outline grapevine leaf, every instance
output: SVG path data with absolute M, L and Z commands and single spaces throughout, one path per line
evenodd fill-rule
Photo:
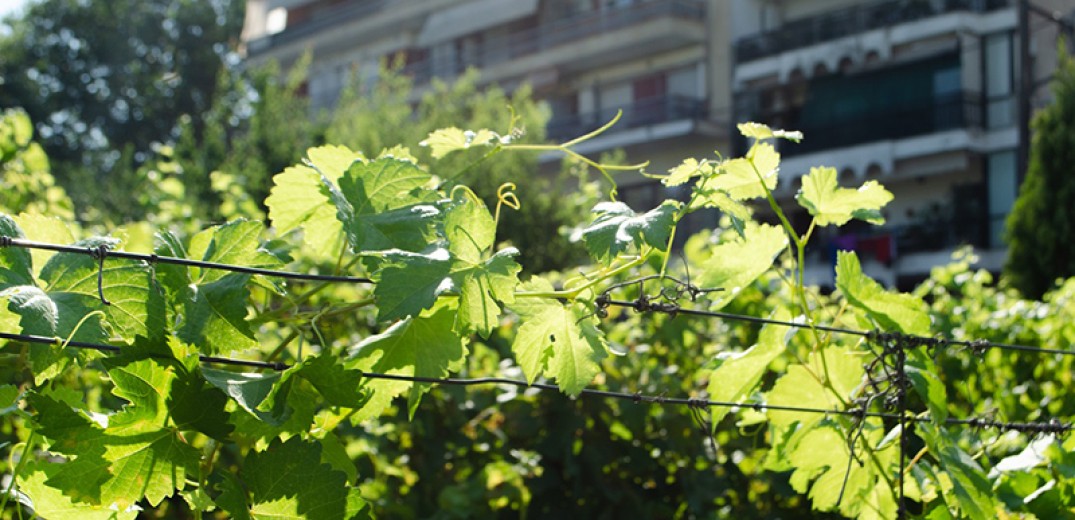
M 664 201 L 660 206 L 640 215 L 622 202 L 601 202 L 592 209 L 597 216 L 590 226 L 581 231 L 581 235 L 592 258 L 607 263 L 630 247 L 645 244 L 663 251 L 667 249 L 669 237 L 674 225 L 676 213 L 680 206 L 677 201 Z
M 723 190 L 710 189 L 709 187 L 700 187 L 697 193 L 698 196 L 692 206 L 692 210 L 704 207 L 715 208 L 733 219 L 742 222 L 751 220 L 751 211 L 744 203 L 737 201 L 732 198 Z
M 953 492 L 944 494 L 946 500 L 953 505 L 957 505 L 966 516 L 975 520 L 991 519 L 996 517 L 998 507 L 992 487 L 982 469 L 974 459 L 949 439 L 944 429 L 930 423 L 921 423 L 915 427 L 931 453 L 939 459 L 941 466 L 950 478 Z
M 328 186 L 335 182 L 356 161 L 361 162 L 365 160 L 361 154 L 340 146 L 324 146 L 307 150 L 310 166 L 304 165 L 290 167 L 273 177 L 273 187 L 265 201 L 273 226 L 278 234 L 282 235 L 298 228 L 303 228 L 303 249 L 317 259 L 333 259 L 340 253 L 344 242 L 343 225 L 337 217 L 337 210 L 330 196 Z
M 422 147 L 430 147 L 433 159 L 438 159 L 452 152 L 467 149 L 473 146 L 487 145 L 500 142 L 501 138 L 497 133 L 487 129 L 481 129 L 477 131 L 465 130 L 454 127 L 449 127 L 436 130 L 430 133 L 427 138 L 418 144 Z
M 358 478 L 358 474 L 355 463 L 347 452 L 344 445 L 335 433 L 322 429 L 324 435 L 317 439 L 322 449 L 321 460 L 336 470 L 343 472 L 347 477 L 347 483 L 354 483 Z
M 762 140 L 776 138 L 781 138 L 797 142 L 801 141 L 803 137 L 802 133 L 798 131 L 776 130 L 772 129 L 766 125 L 754 122 L 746 122 L 737 125 L 739 131 L 744 137 Z
M 0 290 L 13 286 L 34 285 L 33 262 L 30 252 L 24 248 L 12 247 L 0 248 Z M 25 235 L 14 219 L 5 214 L 0 214 L 0 236 L 12 238 L 25 238 Z
M 440 306 L 418 316 L 406 318 L 396 323 L 380 334 L 368 337 L 351 348 L 346 365 L 349 369 L 356 369 L 369 372 L 436 378 L 446 377 L 450 371 L 458 370 L 466 353 L 466 341 L 453 331 L 455 309 L 448 306 Z M 372 417 L 382 412 L 389 404 L 392 398 L 407 392 L 409 412 L 412 418 L 423 393 L 429 389 L 429 384 L 377 379 L 366 382 L 366 388 L 372 391 L 371 398 L 357 415 L 362 418 Z
M 403 251 L 393 251 L 382 255 L 387 264 L 373 275 L 377 282 L 374 291 L 379 321 L 389 321 L 417 314 L 423 310 L 431 308 L 440 295 L 454 288 L 450 273 L 452 264 L 449 252 L 445 249 L 438 249 L 428 254 L 422 254 Z
M 796 198 L 800 205 L 813 215 L 817 224 L 822 226 L 831 225 L 841 226 L 854 218 L 878 225 L 882 224 L 886 221 L 879 210 L 893 199 L 893 195 L 875 181 L 868 181 L 857 189 L 842 188 L 838 186 L 836 169 L 830 167 L 822 168 L 814 167 L 802 180 L 802 187 Z
M 214 503 L 218 506 L 232 518 L 238 520 L 251 520 L 249 498 L 244 488 L 237 475 L 229 471 L 218 471 L 213 474 L 220 479 L 216 487 L 220 490 L 220 494 L 216 498 Z
M 274 426 L 282 424 L 290 415 L 286 397 L 287 393 L 290 389 L 290 380 L 281 382 L 282 373 L 259 374 L 255 373 L 240 373 L 207 368 L 202 368 L 202 375 L 209 383 L 222 391 L 242 408 L 262 421 Z M 282 398 L 268 399 L 274 392 Z M 269 411 L 263 411 L 262 403 L 268 404 Z M 282 383 L 277 387 L 276 382 Z
M 265 451 L 250 453 L 244 462 L 240 476 L 250 493 L 249 512 L 252 517 L 271 519 L 300 518 L 343 519 L 347 508 L 348 487 L 346 475 L 321 462 L 321 446 L 315 442 L 306 442 L 296 436 L 285 442 L 274 440 Z
M 863 377 L 862 359 L 840 347 L 833 346 L 811 354 L 805 364 L 791 364 L 784 375 L 777 380 L 773 387 L 765 396 L 768 404 L 792 407 L 807 407 L 821 409 L 839 409 L 843 407 L 842 402 L 849 402 L 855 389 L 860 385 Z M 772 424 L 779 429 L 786 428 L 797 421 L 803 429 L 822 420 L 823 415 L 805 412 L 777 410 L 772 410 L 768 412 Z M 820 383 L 819 378 L 824 378 L 827 384 Z
M 837 251 L 837 258 L 835 284 L 851 305 L 863 311 L 883 329 L 918 335 L 929 335 L 930 319 L 924 303 L 919 299 L 907 294 L 886 292 L 881 285 L 864 274 L 855 252 Z
M 440 211 L 428 204 L 436 199 L 436 192 L 420 189 L 431 181 L 432 176 L 412 162 L 391 157 L 384 157 L 370 162 L 355 162 L 339 179 L 339 190 L 329 185 L 329 191 L 337 210 L 337 218 L 342 222 L 352 249 L 356 252 L 385 250 L 394 248 L 412 251 L 422 250 L 428 245 L 432 236 L 432 225 Z
M 97 504 L 114 505 L 123 511 L 144 497 L 153 506 L 184 487 L 187 473 L 196 474 L 198 470 L 198 451 L 185 443 L 169 422 L 169 415 L 166 409 L 166 396 L 175 377 L 174 372 L 156 360 L 148 359 L 111 367 L 108 372 L 115 385 L 113 394 L 130 402 L 127 406 L 109 418 L 108 427 L 102 428 L 60 402 L 39 394 L 31 395 L 29 399 L 38 413 L 34 419 L 40 426 L 39 433 L 53 441 L 52 450 L 74 457 L 49 480 L 49 484 L 63 490 L 68 496 Z
M 788 238 L 781 228 L 772 225 L 750 223 L 744 230 L 743 239 L 723 243 L 713 248 L 711 260 L 703 267 L 698 279 L 703 288 L 723 288 L 721 292 L 709 293 L 713 308 L 723 307 L 772 266 L 774 260 L 787 245 Z
M 66 223 L 58 217 L 50 217 L 36 214 L 22 213 L 13 218 L 25 234 L 27 239 L 38 242 L 60 244 L 69 244 L 76 241 Z M 41 269 L 48 260 L 56 254 L 52 251 L 40 249 L 30 249 L 30 253 L 34 269 L 34 276 L 39 278 Z
M 132 519 L 138 515 L 137 507 L 120 512 L 103 506 L 77 501 L 65 495 L 59 490 L 45 483 L 50 480 L 63 468 L 64 464 L 34 462 L 30 463 L 20 472 L 18 482 L 19 490 L 27 495 L 31 502 L 29 506 L 38 518 L 75 518 L 89 520 L 109 520 Z
M 486 339 L 498 323 L 502 304 L 509 304 L 514 301 L 514 292 L 519 283 L 517 276 L 522 267 L 512 258 L 519 253 L 513 248 L 508 248 L 500 251 L 488 260 L 477 265 L 472 265 L 452 273 L 452 278 L 460 289 L 460 297 L 459 310 L 456 318 L 455 329 L 460 335 L 475 332 Z
M 905 365 L 905 372 L 911 383 L 912 387 L 929 409 L 932 420 L 938 423 L 943 423 L 948 417 L 947 405 L 948 401 L 945 385 L 934 370 L 930 370 L 928 364 L 932 364 L 932 360 L 920 352 L 913 352 Z
M 259 239 L 264 227 L 260 222 L 250 221 L 240 219 L 206 229 L 192 237 L 187 252 L 187 257 L 208 262 L 271 269 L 280 268 L 283 264 L 279 258 L 262 248 Z M 228 271 L 217 269 L 203 269 L 196 267 L 190 267 L 191 278 L 198 284 L 206 284 L 220 279 L 228 275 Z
M 528 382 L 532 384 L 545 370 L 546 363 L 552 352 L 551 344 L 548 340 L 548 335 L 542 335 L 542 326 L 533 320 L 547 311 L 555 303 L 542 298 L 518 298 L 510 307 L 512 311 L 520 316 L 521 325 L 512 344 L 512 351 Z M 535 276 L 517 288 L 522 292 L 550 292 L 555 289 L 547 279 Z
M 724 191 L 733 199 L 739 201 L 766 196 L 766 192 L 776 188 L 778 177 L 780 156 L 769 143 L 755 143 L 745 157 L 728 160 L 718 165 L 717 172 L 705 186 L 710 189 Z
M 184 430 L 195 430 L 220 441 L 225 441 L 234 428 L 229 422 L 230 414 L 224 409 L 229 399 L 223 392 L 211 386 L 196 372 L 186 372 L 177 377 L 167 398 L 167 407 L 177 428 Z
M 720 357 L 720 364 L 709 376 L 708 392 L 709 398 L 716 401 L 733 402 L 740 402 L 751 395 L 755 390 L 770 363 L 785 350 L 786 345 L 790 338 L 789 332 L 794 332 L 789 327 L 772 325 L 766 325 L 759 334 L 758 343 L 742 352 Z M 714 429 L 728 412 L 730 408 L 718 406 L 711 409 L 711 422 Z M 790 314 L 781 307 L 771 318 L 782 321 L 790 320 Z
M 109 338 L 99 314 L 92 314 L 94 310 L 85 298 L 65 293 L 49 294 L 35 286 L 16 286 L 0 292 L 0 303 L 7 299 L 8 310 L 21 317 L 20 324 L 22 334 L 27 334 L 90 342 L 103 342 Z M 73 361 L 79 354 L 55 345 L 31 344 L 29 348 L 29 358 L 36 384 L 41 384 L 57 375 Z
M 129 341 L 140 335 L 150 337 L 163 337 L 166 317 L 164 296 L 149 267 L 141 262 L 111 258 L 106 259 L 102 269 L 98 261 L 87 255 L 60 254 L 51 257 L 41 270 L 41 280 L 47 284 L 46 288 L 49 298 L 58 303 L 59 322 L 76 324 L 88 313 L 81 309 L 102 310 L 115 333 Z M 114 239 L 101 237 L 83 240 L 75 243 L 76 247 L 95 248 L 101 246 L 114 247 L 119 243 Z M 111 304 L 105 306 L 100 300 L 99 289 Z M 56 333 L 65 339 L 68 331 L 61 327 Z M 60 302 L 66 303 L 67 307 L 59 306 Z M 98 286 L 98 276 L 102 282 Z
M 892 449 L 875 451 L 866 464 L 846 463 L 851 456 L 845 436 L 833 424 L 826 422 L 817 427 L 800 430 L 789 452 L 785 454 L 795 469 L 790 478 L 790 483 L 797 492 L 804 493 L 808 490 L 814 508 L 820 511 L 831 511 L 838 508 L 841 513 L 848 517 L 885 519 L 895 517 L 896 505 L 891 491 L 876 468 L 878 463 L 884 464 L 882 470 L 886 473 L 896 469 Z M 872 418 L 863 427 L 863 441 L 870 450 L 883 431 L 883 424 Z M 842 491 L 844 500 L 838 502 Z
M 18 402 L 21 398 L 21 393 L 17 387 L 13 385 L 0 385 L 0 418 L 11 413 L 19 413 Z
M 512 308 L 520 317 L 522 323 L 512 344 L 512 350 L 529 383 L 533 383 L 542 372 L 556 379 L 563 393 L 574 396 L 578 395 L 600 370 L 598 363 L 607 356 L 607 346 L 604 338 L 589 310 L 581 303 L 564 304 L 555 300 L 540 298 L 527 298 L 525 302 L 520 298 Z M 551 291 L 551 285 L 543 279 L 536 278 L 521 287 L 525 291 Z
M 192 284 L 185 288 L 182 302 L 184 310 L 183 319 L 177 331 L 177 336 L 184 342 L 201 346 L 206 353 L 218 353 L 255 348 L 257 344 L 246 320 L 249 292 L 246 286 L 250 275 L 232 273 L 210 283 L 202 285 Z
M 456 195 L 452 204 L 446 212 L 444 222 L 444 233 L 448 241 L 448 251 L 457 259 L 470 264 L 479 264 L 482 260 L 484 252 L 493 247 L 496 233 L 496 223 L 484 204 L 461 189 Z
M 331 405 L 352 408 L 358 408 L 365 404 L 369 396 L 361 387 L 363 377 L 360 371 L 346 369 L 343 365 L 336 363 L 336 357 L 328 353 L 308 358 L 296 368 L 292 369 L 296 375 L 303 377 L 318 391 L 327 403 Z
M 713 166 L 707 161 L 699 161 L 693 158 L 688 158 L 679 165 L 669 170 L 668 175 L 662 178 L 662 183 L 670 187 L 678 186 L 687 183 L 692 177 L 711 175 L 713 172 Z
M 22 330 L 20 323 L 20 316 L 9 309 L 9 304 L 5 296 L 3 296 L 4 291 L 0 291 L 0 330 L 11 333 L 15 333 Z M 0 339 L 0 348 L 6 344 L 7 340 Z

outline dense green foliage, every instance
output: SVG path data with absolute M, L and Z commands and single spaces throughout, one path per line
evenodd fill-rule
M 1069 238 L 1075 236 L 1075 177 L 1072 172 L 1075 161 L 1075 58 L 1061 48 L 1059 52 L 1060 62 L 1053 80 L 1053 103 L 1036 114 L 1032 123 L 1033 137 L 1026 176 L 1020 189 L 1020 194 L 1007 221 L 1007 236 L 1010 249 L 1005 271 L 1008 280 L 1029 298 L 1038 298 L 1054 287 L 1057 280 L 1075 275 L 1075 244 Z
M 1034 344 L 1067 350 L 1075 334 L 1075 282 L 1034 303 L 993 287 L 988 274 L 971 271 L 965 257 L 936 272 L 915 294 L 892 293 L 864 275 L 853 252 L 839 255 L 836 293 L 827 296 L 801 284 L 801 257 L 816 228 L 855 220 L 877 223 L 891 195 L 874 181 L 854 189 L 839 186 L 832 168 L 812 169 L 797 200 L 814 218 L 807 231 L 755 222 L 750 204 L 768 201 L 781 179 L 774 139 L 799 137 L 745 124 L 740 130 L 755 142 L 745 157 L 725 160 L 689 159 L 662 179 L 666 185 L 690 185 L 691 199 L 641 209 L 606 200 L 595 205 L 572 246 L 587 252 L 594 264 L 573 272 L 521 275 L 527 255 L 502 225 L 515 200 L 504 192 L 487 204 L 468 186 L 451 180 L 450 159 L 496 163 L 506 156 L 571 149 L 487 130 L 442 129 L 428 134 L 420 162 L 405 148 L 355 150 L 335 145 L 310 148 L 303 161 L 276 174 L 265 202 L 271 227 L 243 218 L 207 227 L 197 221 L 168 160 L 159 161 L 145 178 L 173 193 L 144 195 L 152 218 L 95 236 L 70 224 L 70 206 L 62 192 L 24 189 L 2 201 L 0 235 L 258 267 L 368 275 L 378 283 L 283 282 L 259 275 L 184 266 L 7 247 L 0 251 L 0 330 L 59 338 L 51 346 L 11 340 L 0 346 L 2 452 L 14 491 L 4 500 L 6 516 L 133 518 L 140 507 L 162 517 L 316 518 L 387 517 L 792 517 L 827 512 L 860 519 L 896 516 L 900 425 L 893 419 L 753 408 L 751 404 L 842 410 L 885 409 L 887 376 L 874 363 L 882 342 L 819 330 L 601 307 L 603 290 L 643 276 L 664 275 L 616 288 L 612 296 L 630 300 L 645 295 L 692 308 L 859 329 Z M 947 425 L 945 417 L 991 416 L 1011 420 L 1072 420 L 1071 356 L 949 347 L 906 349 L 909 413 L 922 420 L 909 435 L 905 492 L 912 512 L 933 518 L 1071 514 L 1075 501 L 1073 439 Z M 45 177 L 24 114 L 10 112 L 0 125 L 2 167 L 21 183 Z M 581 395 L 588 387 L 742 402 L 743 408 L 712 407 L 699 418 L 688 409 Z M 557 383 L 566 395 L 493 385 L 458 387 L 367 377 L 366 372 L 438 378 L 496 376 Z M 713 206 L 728 215 L 722 227 L 687 238 L 682 262 L 668 262 L 677 224 L 690 212 Z M 292 366 L 280 372 L 198 362 L 198 354 L 286 362 Z M 113 355 L 63 346 L 68 339 L 119 346 Z M 214 193 L 223 199 L 250 197 L 234 185 Z M 675 279 L 723 291 L 694 295 Z M 525 208 L 534 193 L 512 193 Z
M 10 20 L 10 31 L 0 34 L 0 108 L 23 107 L 37 125 L 42 145 L 63 175 L 62 181 L 83 205 L 105 206 L 109 212 L 123 207 L 124 200 L 111 200 L 106 192 L 131 193 L 134 171 L 151 159 L 155 144 L 174 141 L 181 118 L 193 116 L 191 130 L 197 140 L 213 129 L 199 116 L 209 111 L 228 72 L 225 65 L 238 59 L 232 51 L 242 26 L 245 2 L 238 0 L 118 0 L 112 1 L 40 0 L 29 3 L 20 18 Z M 85 189 L 102 183 L 112 186 L 113 190 Z

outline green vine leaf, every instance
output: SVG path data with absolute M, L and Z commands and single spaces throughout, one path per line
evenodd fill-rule
M 596 260 L 607 263 L 630 248 L 645 244 L 662 251 L 666 250 L 677 212 L 682 204 L 676 201 L 667 200 L 658 207 L 639 215 L 623 202 L 605 202 L 597 204 L 592 210 L 597 216 L 591 225 L 581 231 L 580 236 L 584 241 L 591 256 Z
M 930 423 L 921 423 L 915 427 L 931 453 L 938 458 L 942 468 L 951 481 L 952 493 L 944 493 L 944 499 L 950 506 L 957 507 L 966 516 L 975 520 L 984 520 L 996 518 L 999 506 L 991 485 L 980 465 L 968 454 L 956 445 L 943 428 Z
M 107 371 L 115 384 L 114 395 L 130 402 L 122 410 L 109 417 L 107 426 L 101 427 L 65 404 L 40 394 L 31 394 L 28 400 L 38 413 L 34 417 L 39 433 L 51 440 L 53 450 L 72 457 L 48 482 L 74 499 L 125 509 L 144 498 L 153 506 L 185 487 L 186 474 L 197 475 L 199 452 L 184 441 L 170 422 L 166 400 L 175 376 L 174 371 L 161 365 L 159 361 L 147 359 L 114 366 Z
M 466 266 L 452 273 L 453 280 L 460 289 L 460 302 L 454 329 L 461 334 L 477 333 L 484 338 L 488 338 L 490 333 L 498 324 L 502 312 L 501 305 L 510 304 L 515 300 L 515 289 L 519 285 L 518 274 L 522 267 L 512 258 L 519 253 L 513 247 L 499 251 L 491 258 L 477 265 Z
M 57 217 L 50 217 L 43 215 L 23 213 L 13 217 L 21 230 L 26 234 L 26 238 L 30 240 L 44 243 L 69 244 L 76 242 L 75 238 L 70 229 L 64 221 Z M 33 276 L 40 279 L 40 272 L 44 265 L 57 253 L 50 250 L 32 249 L 28 251 L 31 256 L 34 269 Z M 0 234 L 4 234 L 1 230 Z
M 419 315 L 403 319 L 379 334 L 369 337 L 352 347 L 345 365 L 349 369 L 397 375 L 442 378 L 461 367 L 467 350 L 467 341 L 453 330 L 456 309 L 447 305 L 442 305 Z M 366 381 L 365 388 L 372 392 L 371 398 L 355 416 L 360 420 L 378 415 L 388 406 L 394 397 L 407 393 L 409 414 L 413 417 L 422 396 L 429 388 L 429 384 L 375 379 Z
M 240 513 L 235 511 L 236 503 L 228 500 L 229 512 L 234 516 L 270 519 L 300 518 L 343 519 L 348 509 L 349 490 L 346 475 L 321 462 L 321 446 L 315 442 L 307 442 L 296 436 L 284 442 L 275 439 L 265 451 L 252 451 L 244 461 L 240 476 L 250 494 L 244 502 L 248 509 Z
M 776 188 L 778 179 L 780 155 L 771 144 L 760 142 L 752 146 L 745 157 L 728 160 L 719 164 L 715 171 L 717 173 L 705 184 L 708 189 L 723 191 L 734 200 L 739 201 L 762 197 Z
M 247 322 L 250 275 L 219 270 L 179 266 L 169 266 L 158 269 L 174 306 L 181 309 L 181 318 L 175 333 L 182 342 L 199 346 L 205 352 L 211 354 L 231 352 L 253 348 L 258 345 Z M 158 254 L 215 262 L 226 261 L 235 265 L 264 268 L 280 268 L 283 261 L 262 247 L 258 239 L 262 228 L 259 223 L 239 220 L 207 229 L 192 238 L 189 248 L 185 248 L 173 235 L 159 235 Z
M 278 235 L 283 235 L 299 228 L 303 229 L 303 249 L 315 259 L 335 259 L 342 249 L 344 242 L 343 223 L 337 217 L 337 209 L 331 197 L 329 189 L 353 163 L 366 161 L 361 153 L 355 152 L 341 146 L 325 146 L 308 149 L 308 165 L 291 166 L 273 177 L 273 186 L 265 202 L 269 210 L 269 217 Z
M 848 251 L 837 251 L 835 284 L 850 304 L 863 312 L 885 330 L 925 336 L 930 335 L 930 319 L 924 302 L 912 295 L 886 292 L 881 285 L 864 274 L 856 254 Z
M 683 185 L 695 177 L 704 177 L 712 175 L 714 172 L 713 164 L 707 161 L 699 161 L 693 158 L 688 158 L 679 165 L 669 170 L 668 175 L 662 178 L 661 181 L 666 186 L 673 187 Z
M 588 306 L 580 302 L 566 303 L 540 298 L 516 299 L 517 304 L 512 306 L 512 310 L 518 314 L 522 323 L 512 344 L 512 350 L 529 383 L 533 383 L 542 373 L 555 379 L 563 392 L 576 397 L 593 379 L 600 370 L 599 362 L 607 356 L 607 344 L 603 334 L 596 326 L 597 322 Z M 536 277 L 519 288 L 524 291 L 544 292 L 553 290 L 551 284 L 546 280 Z
M 26 249 L 13 247 L 0 248 L 0 291 L 13 286 L 26 286 L 34 284 L 33 263 L 30 252 Z M 22 239 L 26 238 L 24 233 L 12 217 L 5 214 L 0 214 L 0 236 Z
M 803 134 L 798 131 L 792 131 L 773 129 L 766 125 L 754 122 L 738 123 L 737 128 L 744 137 L 760 140 L 764 140 L 778 138 L 786 139 L 795 142 L 800 142 L 803 138 Z
M 875 181 L 867 181 L 859 189 L 840 188 L 837 183 L 837 171 L 833 168 L 813 168 L 802 180 L 802 188 L 796 198 L 800 205 L 813 215 L 817 224 L 821 226 L 833 225 L 842 226 L 852 219 L 859 219 L 875 225 L 883 224 L 885 220 L 880 211 L 894 196 Z
M 797 330 L 785 326 L 767 325 L 761 330 L 757 343 L 745 351 L 718 356 L 719 366 L 709 375 L 708 392 L 710 400 L 729 402 L 741 402 L 753 394 L 771 362 L 784 352 L 787 344 L 791 337 Z M 711 422 L 714 430 L 731 409 L 727 407 L 718 406 L 711 409 Z M 790 314 L 786 309 L 780 308 L 770 318 L 777 320 L 786 321 L 790 319 Z
M 338 190 L 328 182 L 327 187 L 337 210 L 337 217 L 342 223 L 352 250 L 356 252 L 377 251 L 396 249 L 419 251 L 425 249 L 433 239 L 433 227 L 441 212 L 432 204 L 438 197 L 436 191 L 425 189 L 432 181 L 432 176 L 410 161 L 387 156 L 368 162 L 355 162 L 340 176 Z
M 750 221 L 745 228 L 741 238 L 722 243 L 712 249 L 712 256 L 698 276 L 698 283 L 704 288 L 723 288 L 720 292 L 710 293 L 708 297 L 712 303 L 711 308 L 718 309 L 728 304 L 745 288 L 770 268 L 777 257 L 788 245 L 788 237 L 780 227 L 764 224 L 756 224 Z
M 374 290 L 378 312 L 378 320 L 382 322 L 418 315 L 421 311 L 432 308 L 438 297 L 447 292 L 453 290 L 455 286 L 450 276 L 452 265 L 451 256 L 447 249 L 438 249 L 428 254 L 413 253 L 404 251 L 393 251 L 383 254 L 384 266 L 373 275 L 377 283 Z
M 433 158 L 439 159 L 452 152 L 467 149 L 473 146 L 482 146 L 499 143 L 505 140 L 497 133 L 487 129 L 481 129 L 476 131 L 464 130 L 454 127 L 449 127 L 436 130 L 430 133 L 428 137 L 419 143 L 420 146 L 429 147 Z
M 52 480 L 58 471 L 63 470 L 64 464 L 35 462 L 28 464 L 19 475 L 18 483 L 19 490 L 30 498 L 29 506 L 38 518 L 75 518 L 89 520 L 113 520 L 134 519 L 138 514 L 138 510 L 134 508 L 122 511 L 117 511 L 105 506 L 91 504 L 75 500 L 65 495 L 59 490 L 47 484 L 47 481 Z
M 766 395 L 767 404 L 794 407 L 809 407 L 821 409 L 842 409 L 853 397 L 854 392 L 862 382 L 864 374 L 861 357 L 840 347 L 830 346 L 818 352 L 811 353 L 805 364 L 791 364 Z M 771 424 L 779 430 L 787 428 L 797 423 L 799 428 L 808 428 L 820 422 L 825 417 L 820 414 L 795 411 L 772 410 L 768 412 Z

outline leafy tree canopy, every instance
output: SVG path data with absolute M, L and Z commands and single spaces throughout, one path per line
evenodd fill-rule
M 1057 279 L 1075 275 L 1075 203 L 1075 89 L 1075 60 L 1062 45 L 1058 52 L 1060 62 L 1053 81 L 1053 103 L 1036 114 L 1032 123 L 1033 137 L 1026 176 L 1022 184 L 1021 191 L 1007 222 L 1007 236 L 1010 248 L 1005 273 L 1012 284 L 1030 298 L 1040 298 L 1047 291 L 1055 286 Z

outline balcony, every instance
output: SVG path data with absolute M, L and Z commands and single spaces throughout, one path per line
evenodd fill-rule
M 705 2 L 700 0 L 654 0 L 619 7 L 581 13 L 499 37 L 480 39 L 464 51 L 453 49 L 445 53 L 429 52 L 430 58 L 409 65 L 403 69 L 419 84 L 427 82 L 433 77 L 450 77 L 461 73 L 469 67 L 483 69 L 483 77 L 491 81 L 556 66 L 582 69 L 623 60 L 639 59 L 640 55 L 648 55 L 692 43 L 703 42 L 705 38 Z
M 947 130 L 963 128 L 981 128 L 983 123 L 983 102 L 980 94 L 968 92 L 959 92 L 951 94 L 936 96 L 910 104 L 893 103 L 882 108 L 845 116 L 833 111 L 826 114 L 814 114 L 806 118 L 799 110 L 767 113 L 761 115 L 755 119 L 779 127 L 800 129 L 806 137 L 801 143 L 784 145 L 781 151 L 787 157 L 878 141 L 891 140 L 930 134 Z M 746 149 L 744 141 L 736 143 L 738 149 Z
M 624 114 L 612 131 L 635 128 L 679 120 L 703 120 L 707 115 L 705 100 L 684 96 L 670 95 L 668 96 L 657 96 L 638 100 L 631 105 L 622 108 Z M 554 115 L 547 127 L 547 137 L 552 140 L 567 140 L 591 132 L 611 120 L 617 113 L 617 109 L 607 109 L 588 113 L 559 116 Z
M 954 12 L 986 12 L 1007 7 L 1013 5 L 1013 0 L 945 0 L 941 1 L 919 0 L 887 0 L 828 12 L 820 15 L 791 21 L 772 31 L 741 38 L 735 43 L 735 59 L 738 64 L 825 42 L 875 29 L 923 19 Z
M 343 3 L 325 8 L 316 12 L 309 18 L 293 25 L 288 25 L 283 31 L 252 40 L 248 45 L 248 52 L 252 56 L 284 44 L 301 40 L 319 33 L 329 28 L 335 27 L 348 22 L 368 17 L 380 11 L 388 4 L 390 0 L 358 0 Z

